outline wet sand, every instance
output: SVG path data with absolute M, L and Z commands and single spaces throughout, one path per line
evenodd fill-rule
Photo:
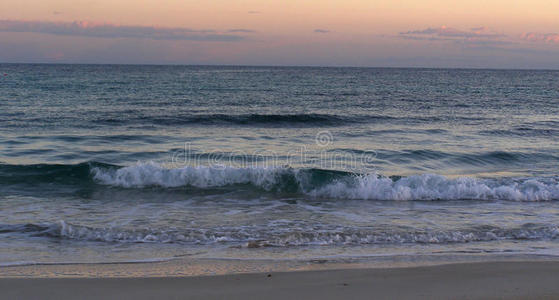
M 11 299 L 146 299 L 273 299 L 285 299 L 291 297 L 311 299 L 443 299 L 518 299 L 559 298 L 559 262 L 543 262 L 496 262 L 452 264 L 446 265 L 400 268 L 358 269 L 287 272 L 188 277 L 87 278 L 0 278 L 0 298 Z M 120 265 L 125 269 L 128 265 Z

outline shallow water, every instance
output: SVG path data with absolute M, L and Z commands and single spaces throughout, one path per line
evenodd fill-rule
M 224 67 L 53 65 L 0 65 L 0 117 L 0 265 L 33 262 L 103 262 L 148 260 L 187 256 L 198 258 L 291 259 L 449 255 L 559 254 L 559 177 L 557 172 L 559 161 L 559 87 L 557 71 Z

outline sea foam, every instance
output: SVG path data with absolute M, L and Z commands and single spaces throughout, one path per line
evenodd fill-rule
M 478 226 L 443 230 L 411 229 L 399 230 L 395 228 L 390 230 L 367 228 L 339 227 L 335 229 L 318 231 L 307 228 L 290 229 L 269 227 L 240 228 L 236 227 L 224 228 L 173 228 L 161 229 L 137 228 L 133 229 L 113 227 L 105 228 L 99 228 L 70 224 L 62 220 L 51 224 L 32 225 L 28 224 L 19 226 L 9 225 L 0 225 L 0 230 L 5 229 L 12 233 L 63 239 L 116 243 L 131 243 L 196 244 L 203 245 L 221 243 L 230 243 L 239 244 L 248 243 L 253 246 L 263 247 L 268 246 L 280 247 L 287 246 L 334 245 L 401 244 L 437 244 L 477 242 L 501 240 L 556 240 L 559 236 L 559 227 L 554 225 L 526 223 L 516 227 Z
M 376 174 L 364 174 L 358 175 L 347 173 L 340 177 L 339 172 L 309 169 L 277 168 L 253 168 L 209 167 L 205 166 L 177 168 L 167 168 L 152 162 L 133 165 L 114 170 L 97 167 L 92 169 L 94 180 L 101 184 L 129 188 L 140 188 L 152 186 L 167 188 L 172 187 L 182 187 L 207 188 L 246 184 L 269 191 L 286 192 L 296 192 L 319 198 L 382 200 L 493 200 L 538 201 L 559 200 L 559 184 L 556 179 L 544 178 L 517 178 L 485 179 L 469 177 L 450 178 L 434 174 L 424 174 L 394 179 Z

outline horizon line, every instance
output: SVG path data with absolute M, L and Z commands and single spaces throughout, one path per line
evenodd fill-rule
M 338 66 L 334 65 L 284 65 L 248 64 L 244 65 L 240 64 L 192 64 L 170 63 L 87 63 L 65 62 L 0 62 L 0 65 L 58 65 L 109 66 L 163 66 L 186 67 L 230 67 L 275 68 L 336 68 L 359 69 L 422 69 L 445 70 L 492 70 L 525 71 L 559 71 L 559 68 L 531 68 L 509 67 L 439 67 L 417 66 L 360 66 L 342 65 Z

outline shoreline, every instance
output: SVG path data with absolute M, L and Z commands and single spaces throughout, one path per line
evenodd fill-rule
M 243 299 L 261 298 L 282 299 L 293 296 L 315 299 L 353 298 L 362 299 L 379 298 L 383 299 L 392 298 L 407 299 L 452 298 L 456 299 L 467 298 L 511 298 L 515 299 L 554 298 L 559 297 L 559 261 L 510 261 L 506 262 L 476 262 L 427 266 L 383 268 L 363 268 L 254 273 L 250 274 L 236 274 L 209 276 L 172 276 L 154 277 L 138 276 L 121 278 L 0 278 L 0 288 L 3 292 L 3 297 L 16 299 L 39 299 L 72 298 L 79 294 L 81 299 L 105 298 L 131 299 L 166 298 Z M 123 269 L 129 267 L 121 265 Z
M 288 272 L 348 270 L 357 269 L 386 269 L 428 267 L 461 264 L 492 263 L 545 262 L 559 263 L 559 257 L 552 255 L 536 254 L 488 255 L 475 255 L 459 254 L 457 255 L 404 255 L 344 257 L 332 257 L 301 259 L 252 259 L 230 258 L 202 258 L 182 257 L 164 258 L 148 260 L 89 262 L 17 262 L 0 264 L 0 279 L 5 278 L 144 278 L 221 276 L 228 275 Z
M 185 277 L 222 276 L 230 275 L 289 272 L 322 271 L 328 271 L 362 269 L 388 269 L 430 267 L 460 264 L 542 262 L 559 263 L 559 257 L 551 255 L 522 254 L 504 255 L 474 255 L 461 254 L 457 255 L 423 255 L 417 256 L 407 255 L 360 257 L 350 257 L 302 259 L 250 259 L 228 258 L 192 258 L 178 257 L 162 259 L 130 261 L 91 262 L 17 262 L 0 265 L 0 279 L 9 278 L 142 278 Z

